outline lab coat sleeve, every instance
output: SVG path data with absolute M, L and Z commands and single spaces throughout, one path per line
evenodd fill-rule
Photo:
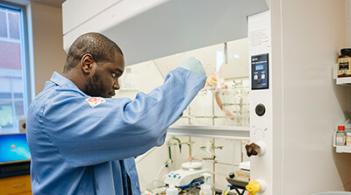
M 163 144 L 166 134 L 167 129 L 171 124 L 177 120 L 184 110 L 196 95 L 204 86 L 206 78 L 204 74 L 197 74 L 182 68 L 178 68 L 168 74 L 163 85 L 155 89 L 148 94 L 139 93 L 134 100 L 123 98 L 107 98 L 106 101 L 94 107 L 90 106 L 86 101 L 87 97 L 72 95 L 72 92 L 61 89 L 57 89 L 59 94 L 50 101 L 46 107 L 44 113 L 45 127 L 53 142 L 57 147 L 62 157 L 73 166 L 87 166 L 111 160 L 123 159 L 140 155 L 144 153 L 152 147 Z

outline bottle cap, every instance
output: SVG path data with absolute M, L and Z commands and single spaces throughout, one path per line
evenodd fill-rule
M 340 131 L 345 131 L 345 125 L 338 125 L 337 130 Z
M 342 50 L 340 51 L 342 55 L 345 55 L 350 56 L 351 54 L 351 48 L 342 48 L 344 49 L 340 49 Z

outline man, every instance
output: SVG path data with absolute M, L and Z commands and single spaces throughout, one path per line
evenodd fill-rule
M 29 108 L 27 124 L 28 128 L 28 140 L 32 158 L 31 168 L 32 190 L 35 195 L 49 195 L 94 194 L 105 195 L 140 194 L 138 180 L 134 158 L 144 153 L 153 147 L 164 144 L 168 126 L 175 122 L 205 83 L 206 77 L 201 63 L 194 59 L 189 59 L 180 67 L 170 72 L 167 76 L 163 85 L 148 94 L 139 93 L 134 100 L 123 98 L 111 98 L 119 88 L 118 79 L 124 71 L 124 59 L 122 51 L 113 41 L 98 33 L 88 33 L 79 37 L 72 45 L 69 50 L 63 74 L 54 73 L 43 90 L 34 100 Z

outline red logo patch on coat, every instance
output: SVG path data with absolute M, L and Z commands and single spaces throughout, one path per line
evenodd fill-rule
M 100 104 L 105 102 L 106 100 L 104 98 L 98 97 L 90 97 L 86 99 L 86 102 L 93 108 L 99 105 Z

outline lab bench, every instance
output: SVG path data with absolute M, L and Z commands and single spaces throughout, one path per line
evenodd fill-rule
M 28 161 L 23 161 L 25 162 L 20 162 L 4 164 L 0 164 L 0 194 L 3 195 L 30 195 L 32 194 L 31 189 L 31 180 L 29 172 L 30 172 L 30 162 Z
M 1 195 L 30 195 L 32 194 L 31 189 L 31 183 L 30 176 L 28 175 L 23 175 L 19 176 L 12 176 L 8 177 L 0 178 L 0 183 Z

